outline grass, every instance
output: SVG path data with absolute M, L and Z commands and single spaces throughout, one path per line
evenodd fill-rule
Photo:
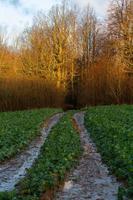
M 14 191 L 11 193 L 1 193 L 0 196 L 0 200 L 4 200 L 6 195 L 6 200 L 39 200 L 40 196 L 45 192 L 51 189 L 56 187 L 59 183 L 60 181 L 64 180 L 67 171 L 71 169 L 75 164 L 82 151 L 81 148 L 80 139 L 79 135 L 73 127 L 70 119 L 72 114 L 68 113 L 70 114 L 65 115 L 60 121 L 52 130 L 45 143 L 41 150 L 41 153 L 38 159 L 32 168 L 28 170 L 27 175 L 18 185 L 18 192 Z
M 101 153 L 102 156 L 104 160 L 107 164 L 112 172 L 121 180 L 123 181 L 125 186 L 124 188 L 120 188 L 118 196 L 119 196 L 119 199 L 123 199 L 124 194 L 125 195 L 129 198 L 127 199 L 132 199 L 133 197 L 133 106 L 130 106 L 125 105 L 121 106 L 106 106 L 90 108 L 87 110 L 85 118 L 85 123 L 91 135 L 91 136 L 96 144 L 98 149 Z
M 0 115 L 0 162 L 10 158 L 21 151 L 23 149 L 40 133 L 40 126 L 46 118 L 50 117 L 53 114 L 59 111 L 58 109 L 40 109 L 36 110 L 23 111 L 11 112 L 1 112 Z

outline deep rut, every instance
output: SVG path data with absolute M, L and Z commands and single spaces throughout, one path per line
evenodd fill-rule
M 94 144 L 90 138 L 89 134 L 86 129 L 84 125 L 84 112 L 81 112 L 74 115 L 74 119 L 78 128 L 80 132 L 80 136 L 82 145 L 84 149 L 84 152 L 82 157 L 78 165 L 75 170 L 73 170 L 67 178 L 63 188 L 57 193 L 55 199 L 58 200 L 86 200 L 84 199 L 93 200 L 116 200 L 117 198 L 118 189 L 119 185 L 114 177 L 110 175 L 109 174 L 107 167 L 102 163 L 100 154 L 98 153 Z
M 47 123 L 44 127 L 41 132 L 41 135 L 39 136 L 32 142 L 31 143 L 27 149 L 19 155 L 4 164 L 0 164 L 0 192 L 5 191 L 9 191 L 13 190 L 15 186 L 19 181 L 21 179 L 26 175 L 26 170 L 29 169 L 37 158 L 40 152 L 40 150 L 52 128 L 59 120 L 62 117 L 63 113 L 59 113 L 57 114 L 56 114 L 47 121 Z

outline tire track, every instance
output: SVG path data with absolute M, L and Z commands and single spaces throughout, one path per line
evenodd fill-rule
M 18 155 L 14 158 L 3 164 L 0 164 L 0 192 L 8 191 L 12 191 L 15 187 L 15 186 L 26 174 L 26 170 L 30 168 L 38 157 L 40 153 L 40 150 L 50 132 L 52 128 L 60 119 L 63 115 L 63 113 L 58 113 L 51 117 L 47 122 L 41 132 L 41 135 L 37 137 L 34 141 L 32 141 L 28 148 L 19 155 Z
M 85 112 L 75 113 L 74 118 L 76 124 L 80 133 L 81 142 L 84 149 L 84 152 L 79 164 L 75 170 L 73 170 L 67 178 L 63 188 L 56 195 L 55 200 L 86 200 L 84 199 L 93 200 L 117 200 L 117 196 L 119 184 L 113 176 L 109 175 L 109 170 L 108 172 L 107 166 L 102 163 L 101 157 L 99 153 L 97 153 L 96 147 L 90 138 L 89 134 L 86 129 L 84 125 L 84 113 Z

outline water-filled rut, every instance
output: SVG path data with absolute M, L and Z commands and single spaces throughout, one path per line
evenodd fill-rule
M 38 157 L 40 150 L 46 139 L 52 128 L 59 120 L 62 117 L 63 113 L 58 113 L 51 117 L 44 126 L 44 127 L 41 132 L 40 136 L 39 136 L 33 141 L 31 143 L 28 148 L 19 155 L 3 164 L 0 164 L 0 192 L 6 191 L 10 191 L 14 189 L 16 184 L 26 175 L 26 170 L 30 168 Z

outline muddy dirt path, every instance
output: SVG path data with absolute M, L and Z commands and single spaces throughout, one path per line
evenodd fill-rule
M 44 127 L 41 132 L 41 135 L 39 136 L 32 142 L 31 143 L 27 149 L 19 155 L 15 156 L 17 157 L 12 159 L 11 160 L 4 164 L 0 164 L 0 191 L 9 191 L 13 190 L 15 186 L 19 181 L 21 179 L 26 175 L 26 169 L 28 169 L 31 167 L 35 160 L 38 156 L 40 152 L 40 150 L 52 128 L 59 120 L 62 117 L 63 113 L 59 113 L 57 114 L 56 114 L 49 119 Z
M 84 125 L 84 114 L 85 113 L 81 112 L 74 115 L 74 119 L 80 132 L 81 142 L 83 146 L 84 150 L 84 152 L 79 164 L 76 169 L 72 171 L 66 180 L 63 189 L 60 190 L 56 195 L 55 199 L 58 200 L 116 200 L 117 198 L 118 189 L 119 185 L 116 180 L 113 176 L 109 175 L 107 167 L 102 163 L 100 154 L 98 153 L 94 144 L 90 138 L 89 134 L 86 129 Z

